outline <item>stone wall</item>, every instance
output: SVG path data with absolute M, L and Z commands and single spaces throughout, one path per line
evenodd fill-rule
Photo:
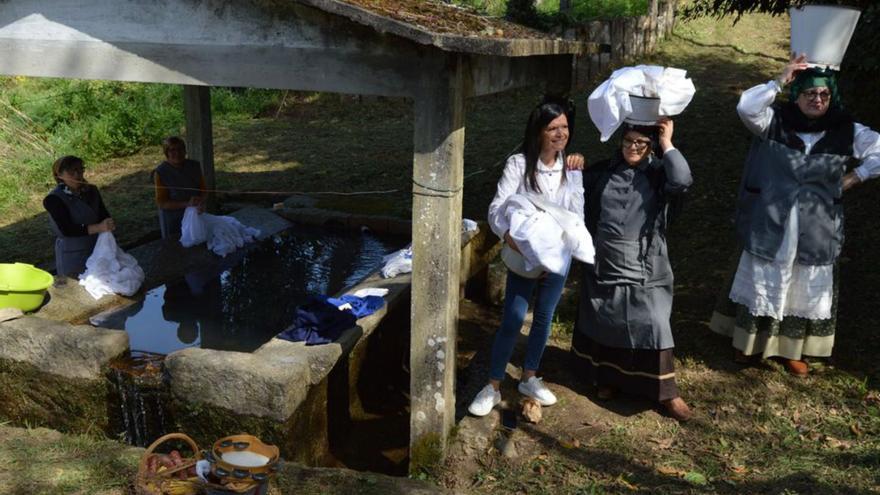
M 568 28 L 563 34 L 563 38 L 583 40 L 600 44 L 604 48 L 601 53 L 584 55 L 577 57 L 573 78 L 573 91 L 591 90 L 596 81 L 605 76 L 613 69 L 629 62 L 639 63 L 641 57 L 654 51 L 659 41 L 670 34 L 674 26 L 677 0 L 651 0 L 648 14 L 643 16 L 592 21 Z

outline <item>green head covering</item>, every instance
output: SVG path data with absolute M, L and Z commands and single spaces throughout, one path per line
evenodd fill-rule
M 815 68 L 815 67 L 799 72 L 790 86 L 790 101 L 794 102 L 803 91 L 816 87 L 828 87 L 831 92 L 831 96 L 830 107 L 839 108 L 841 104 L 837 81 L 838 72 L 830 69 Z

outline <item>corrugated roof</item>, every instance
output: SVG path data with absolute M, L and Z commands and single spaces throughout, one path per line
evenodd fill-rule
M 380 32 L 394 34 L 424 45 L 432 45 L 446 51 L 503 56 L 523 56 L 585 53 L 594 49 L 591 43 L 563 40 L 549 34 L 501 19 L 482 15 L 472 10 L 435 0 L 296 0 L 301 3 L 373 28 Z

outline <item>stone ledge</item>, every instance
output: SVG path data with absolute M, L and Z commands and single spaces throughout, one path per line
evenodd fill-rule
M 165 361 L 166 370 L 170 376 L 170 388 L 175 398 L 190 403 L 206 403 L 238 414 L 272 418 L 281 421 L 288 419 L 305 399 L 311 384 L 308 356 L 299 353 L 264 355 L 193 348 L 188 348 L 170 354 Z
M 101 329 L 88 326 L 76 326 L 65 323 L 32 316 L 20 318 L 0 323 L 0 358 L 31 364 L 42 371 L 68 378 L 78 378 L 92 380 L 101 380 L 104 369 L 112 359 L 121 355 L 128 349 L 129 342 L 127 334 L 123 331 Z

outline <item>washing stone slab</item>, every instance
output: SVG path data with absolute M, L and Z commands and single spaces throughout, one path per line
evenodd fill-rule
M 0 359 L 31 364 L 39 370 L 67 378 L 75 378 L 91 380 L 99 380 L 103 378 L 103 373 L 110 361 L 128 351 L 129 341 L 127 332 L 96 328 L 86 325 L 75 325 L 33 316 L 26 316 L 21 318 L 0 323 Z
M 282 421 L 289 419 L 307 397 L 310 387 L 320 384 L 330 373 L 340 359 L 377 328 L 384 316 L 402 300 L 407 300 L 411 277 L 407 274 L 385 280 L 375 273 L 346 292 L 353 292 L 360 288 L 375 287 L 389 289 L 385 306 L 375 313 L 359 320 L 356 326 L 344 331 L 336 342 L 308 347 L 302 342 L 293 342 L 274 338 L 252 353 L 245 353 L 195 348 L 184 349 L 170 354 L 165 361 L 170 380 L 171 390 L 174 396 L 188 403 L 203 403 L 222 408 L 238 414 L 270 418 Z

